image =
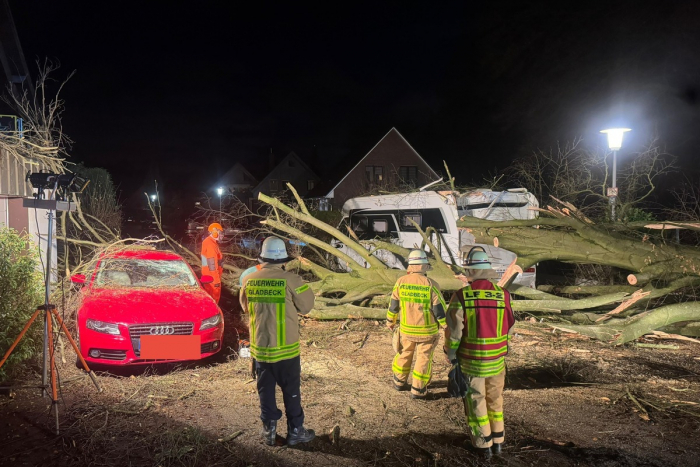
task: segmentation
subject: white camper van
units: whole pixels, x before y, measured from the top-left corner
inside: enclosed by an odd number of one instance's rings
[[[424,191],[409,193],[352,198],[343,205],[343,223],[351,227],[360,240],[378,239],[391,242],[406,248],[419,248],[423,240],[411,220],[418,224],[424,232],[430,230],[431,239],[439,248],[443,260],[448,263],[453,260],[462,266],[472,246],[482,246],[490,257],[494,267],[501,275],[515,257],[515,253],[490,245],[476,244],[474,236],[465,230],[457,228],[457,220],[464,215],[497,221],[509,219],[533,219],[537,217],[537,211],[533,209],[539,206],[536,198],[524,189],[513,189],[500,192],[485,190],[476,190],[456,196],[451,192]],[[374,254],[391,268],[405,269],[404,259],[384,250],[378,250]],[[536,271],[532,266],[514,281],[522,285],[534,288]],[[363,265],[361,257],[341,243],[334,240],[333,245]],[[347,264],[341,264],[342,268],[347,268]]]

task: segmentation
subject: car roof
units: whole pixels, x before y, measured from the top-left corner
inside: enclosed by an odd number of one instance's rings
[[[105,258],[131,258],[153,260],[184,260],[181,256],[169,251],[148,250],[136,249],[131,250],[128,249],[122,250],[105,254]]]

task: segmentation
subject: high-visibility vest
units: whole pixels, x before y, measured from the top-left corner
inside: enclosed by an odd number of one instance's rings
[[[464,331],[458,349],[459,360],[469,360],[476,361],[500,359],[508,353],[508,338],[509,324],[505,317],[506,312],[505,293],[502,288],[494,284],[494,290],[475,290],[468,286],[463,289],[464,307]]]

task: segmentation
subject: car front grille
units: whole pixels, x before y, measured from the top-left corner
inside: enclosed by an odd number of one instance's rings
[[[173,332],[167,334],[172,335],[191,335],[193,331],[193,323],[189,322],[172,322],[170,323],[154,323],[133,325],[129,326],[129,333],[132,338],[140,336],[153,334],[151,331],[152,328],[173,327]]]
[[[95,349],[100,352],[100,356],[98,358],[107,360],[111,360],[120,361],[126,359],[126,350],[101,349]]]
[[[169,323],[155,323],[132,325],[128,328],[134,352],[137,357],[140,357],[139,343],[141,335],[192,335],[193,331],[194,323],[190,322],[171,322]],[[168,327],[168,332],[163,334],[162,330]],[[170,328],[172,328],[172,332],[169,332]],[[155,332],[151,332],[153,328]]]

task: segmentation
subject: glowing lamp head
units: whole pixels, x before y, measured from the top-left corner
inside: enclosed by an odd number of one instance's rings
[[[607,134],[608,139],[608,143],[609,149],[615,151],[620,149],[622,145],[623,138],[623,134],[632,130],[628,128],[613,128],[611,129],[602,130],[601,133]]]
[[[151,201],[154,202],[156,201],[157,196],[156,194],[152,194],[151,196],[150,194]]]
[[[216,188],[218,189],[216,190],[218,195],[221,196],[222,196],[223,192],[224,191],[222,187],[218,187],[220,188]]]

